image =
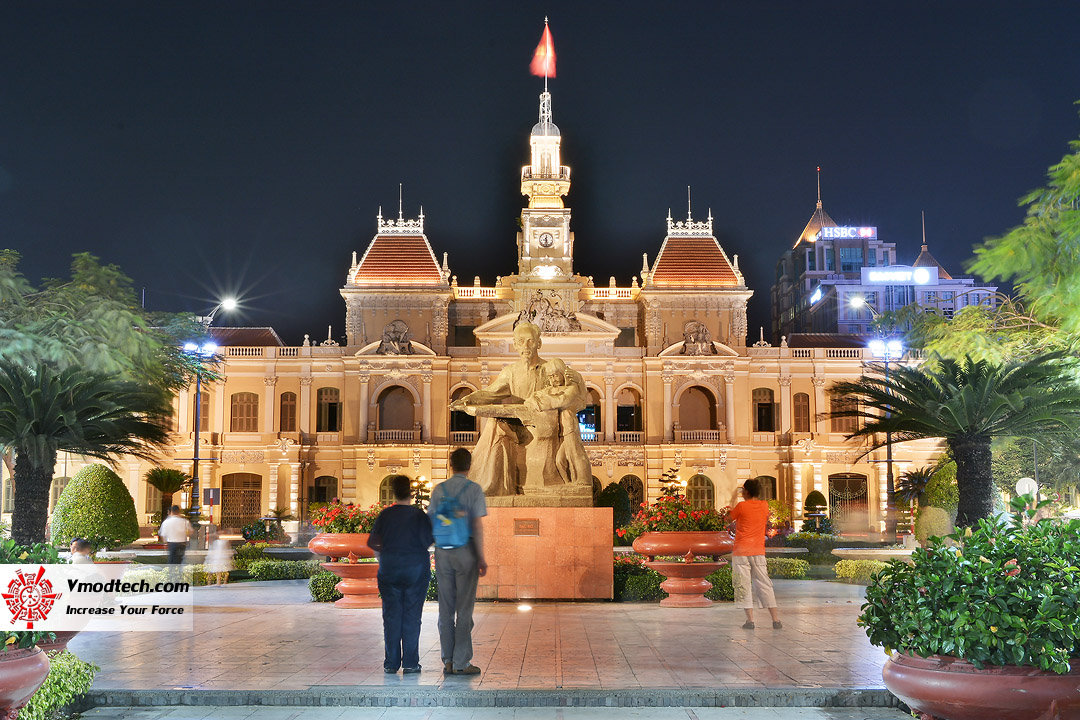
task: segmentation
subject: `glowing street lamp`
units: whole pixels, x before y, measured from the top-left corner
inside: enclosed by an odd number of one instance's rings
[[[885,526],[885,533],[887,538],[895,541],[896,535],[896,511],[894,495],[895,491],[891,431],[886,431],[887,494]],[[905,351],[901,340],[896,338],[874,338],[868,344],[868,348],[875,357],[884,361],[884,371],[886,387],[889,382],[889,364],[891,360],[898,360],[903,357]],[[878,319],[879,313],[861,296],[855,296],[849,301],[853,307],[860,308],[865,307],[870,311],[873,318]],[[892,416],[889,411],[885,417]]]

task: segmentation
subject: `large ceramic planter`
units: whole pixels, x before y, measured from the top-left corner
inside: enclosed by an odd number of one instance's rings
[[[362,558],[374,558],[374,552],[368,545],[369,533],[320,533],[309,542],[308,547],[313,553],[330,557],[340,562],[321,563],[322,567],[336,574],[342,580],[334,587],[343,597],[334,603],[338,608],[377,608],[382,606],[378,595],[377,578],[378,562],[362,563],[356,561]]]
[[[1040,720],[1044,719],[1073,720],[1080,719],[1080,662],[1074,662],[1072,672],[1061,675],[1031,667],[1007,666],[987,666],[981,670],[960,659],[944,656],[920,657],[894,653],[883,667],[882,676],[887,689],[913,709],[948,720]]]
[[[14,716],[14,711],[24,706],[36,690],[44,683],[49,671],[49,661],[45,653],[35,646],[34,648],[19,650],[8,650],[0,653],[0,717],[5,718]]]
[[[669,595],[659,603],[667,607],[707,607],[714,603],[703,595],[713,586],[705,578],[727,563],[719,557],[732,551],[733,541],[729,533],[721,531],[698,532],[673,531],[669,532],[647,532],[638,537],[633,544],[634,551],[647,557],[646,565],[668,578],[660,585]],[[682,558],[681,562],[655,561],[656,556],[677,556]],[[712,557],[712,562],[695,562],[697,557]]]

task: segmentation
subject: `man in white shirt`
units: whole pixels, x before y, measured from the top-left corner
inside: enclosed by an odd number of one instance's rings
[[[164,520],[159,529],[159,538],[167,544],[168,563],[172,565],[182,563],[188,540],[194,531],[189,521],[181,515],[180,507],[174,504],[170,510],[169,517]]]

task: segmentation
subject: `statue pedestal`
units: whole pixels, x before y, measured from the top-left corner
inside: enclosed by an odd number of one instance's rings
[[[497,600],[611,600],[613,582],[612,509],[607,507],[531,507],[489,506],[488,515],[483,520],[485,553],[489,566],[487,575],[479,579],[478,599]]]

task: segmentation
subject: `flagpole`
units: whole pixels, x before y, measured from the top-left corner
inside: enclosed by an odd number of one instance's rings
[[[548,91],[548,75],[550,64],[550,62],[545,62],[545,93],[549,92]],[[545,38],[549,32],[548,27],[548,16],[545,16]]]

